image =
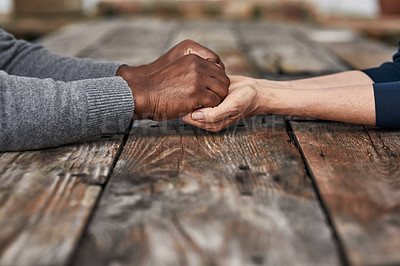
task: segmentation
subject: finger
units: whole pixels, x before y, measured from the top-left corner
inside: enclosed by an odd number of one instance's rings
[[[214,78],[217,79],[228,87],[230,86],[231,82],[228,76],[224,73],[213,71],[212,71],[209,75]]]
[[[192,119],[191,114],[186,114],[186,115],[182,117],[182,120],[187,123],[197,127],[208,131],[217,132],[235,123],[240,120],[237,118],[228,118],[225,120],[218,122],[214,123],[208,122],[200,122]]]
[[[218,95],[221,100],[225,99],[228,94],[229,90],[229,84],[224,83],[224,82],[217,78],[213,77],[208,77],[205,82],[205,84],[209,90],[213,91],[214,93]]]
[[[224,120],[233,119],[231,118],[239,117],[241,113],[241,110],[233,105],[231,100],[228,96],[224,101],[217,106],[213,108],[204,108],[197,110],[192,113],[192,119],[199,122],[212,123],[216,123],[220,122]]]
[[[218,64],[221,68],[225,69],[225,67],[220,58],[216,53],[209,49],[196,42],[192,41],[191,42],[186,50],[186,54],[191,54],[193,53],[201,57],[206,60],[215,63],[213,64]]]
[[[206,60],[202,58],[201,57],[202,61],[201,59],[202,66],[206,68],[220,73],[225,74],[225,70],[221,68],[221,67],[214,63]]]
[[[222,60],[221,59],[220,63],[217,63],[217,65],[218,65],[223,69],[225,70],[226,69],[224,64]]]
[[[202,107],[214,107],[221,103],[221,98],[215,93],[213,91],[206,89],[205,89],[201,98],[200,102],[199,102]]]

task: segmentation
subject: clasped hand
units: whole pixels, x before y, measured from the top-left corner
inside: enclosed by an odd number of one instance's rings
[[[118,70],[117,75],[122,77],[126,80],[132,91],[135,101],[135,116],[140,119],[146,118],[159,121],[180,117],[199,108],[208,107],[216,107],[227,96],[230,83],[230,81],[226,74],[224,65],[217,54],[195,42],[187,40],[177,45],[155,61],[147,65],[137,67],[123,66]]]
[[[138,67],[121,67],[117,74],[123,77],[128,83],[132,90],[135,100],[135,113],[138,118],[149,118],[155,120],[165,120],[182,117],[183,121],[203,129],[216,132],[245,118],[259,114],[276,114],[372,125],[376,125],[376,114],[373,82],[371,78],[362,71],[350,71],[306,79],[286,81],[275,81],[239,76],[233,76],[227,77],[224,66],[219,57],[213,52],[197,43],[188,40],[179,44],[155,61],[147,65]]]

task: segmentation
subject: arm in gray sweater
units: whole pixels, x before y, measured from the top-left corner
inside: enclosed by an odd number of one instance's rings
[[[12,75],[41,78],[49,78],[64,82],[86,79],[115,76],[118,69],[122,64],[113,62],[96,61],[91,59],[83,58],[79,58],[64,56],[52,53],[40,45],[27,42],[23,40],[16,40],[13,35],[6,32],[0,28],[0,69]]]
[[[45,148],[83,140],[87,138],[103,134],[123,132],[129,124],[133,114],[134,107],[132,93],[126,82],[121,77],[114,77],[121,63],[114,63],[100,62],[88,59],[81,59],[61,56],[52,53],[40,46],[16,39],[11,35],[0,29],[0,71],[0,88],[0,151],[10,151]]]

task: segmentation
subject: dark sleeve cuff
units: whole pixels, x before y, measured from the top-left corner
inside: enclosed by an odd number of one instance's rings
[[[367,69],[363,70],[362,71],[370,77],[375,83],[379,83],[390,82],[400,81],[400,64],[398,63],[394,63],[389,62],[382,64],[380,67]]]
[[[387,83],[375,83],[374,85],[375,106],[376,114],[376,126],[383,127],[400,128],[400,107],[399,109],[400,101],[400,82],[389,82]]]

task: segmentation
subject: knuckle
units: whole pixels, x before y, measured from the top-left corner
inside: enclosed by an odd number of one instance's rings
[[[194,79],[191,83],[187,85],[187,89],[186,90],[189,95],[189,96],[193,97],[197,97],[195,98],[200,99],[201,94],[200,85]]]
[[[192,54],[186,56],[187,64],[189,71],[193,71],[197,72],[198,71],[200,67],[200,63],[198,57],[196,55]]]
[[[199,57],[195,54],[188,54],[187,56],[186,54],[186,58],[185,56],[186,60],[187,60],[192,63],[198,63],[199,59]]]
[[[189,86],[188,91],[189,96],[191,97],[195,97],[197,94],[197,90],[196,86]]]
[[[231,116],[235,116],[239,114],[241,111],[241,109],[239,105],[237,105],[233,104],[230,111]]]
[[[196,43],[192,40],[190,39],[185,39],[185,40],[181,42],[181,43],[185,45],[190,46]]]
[[[213,53],[212,54],[212,60],[216,63],[220,63],[220,61],[221,61],[219,56],[217,54]]]
[[[212,113],[210,113],[209,115],[208,113],[207,120],[212,123],[213,123],[217,121],[218,120],[218,116]]]
[[[190,80],[191,86],[197,87],[200,86],[201,82],[202,81],[200,72],[198,71],[198,67],[193,67],[192,71],[191,69],[190,72]]]
[[[187,44],[192,42],[192,40],[188,39],[186,39],[181,42],[182,43]]]

